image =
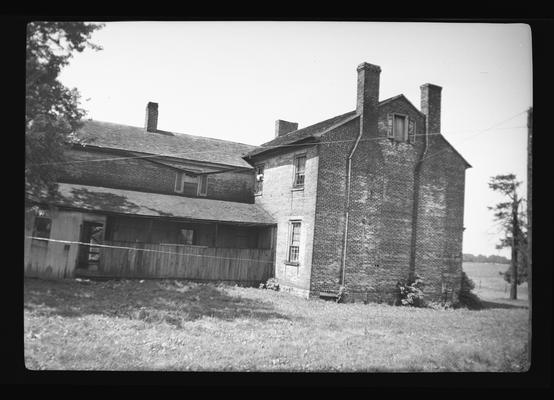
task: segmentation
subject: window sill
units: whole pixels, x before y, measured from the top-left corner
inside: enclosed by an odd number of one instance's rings
[[[297,187],[293,187],[292,186],[291,191],[302,191],[304,190],[304,186],[299,186]]]
[[[262,193],[254,193],[254,196],[261,196],[264,194]]]
[[[298,262],[293,262],[285,260],[284,263],[286,265],[294,266],[298,266],[301,264]]]
[[[402,140],[391,137],[386,137],[391,141],[397,143],[403,143],[413,145],[415,145],[415,143],[409,140]]]

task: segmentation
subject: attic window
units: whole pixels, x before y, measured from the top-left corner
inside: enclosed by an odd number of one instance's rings
[[[394,138],[398,141],[407,141],[407,125],[408,125],[406,121],[407,120],[406,116],[395,114],[394,113],[393,130],[393,134]]]
[[[400,142],[404,142],[415,143],[415,121],[406,115],[393,113],[388,115],[388,129],[387,136],[390,138]]]

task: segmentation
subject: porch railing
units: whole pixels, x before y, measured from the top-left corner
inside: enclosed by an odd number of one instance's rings
[[[123,278],[176,278],[211,281],[232,281],[253,283],[258,282],[264,282],[273,275],[274,250],[270,249],[214,248],[207,247],[167,244],[132,243],[126,242],[106,242],[102,244],[115,247],[100,247],[98,270],[88,275]],[[78,275],[86,275],[88,271],[78,271]]]

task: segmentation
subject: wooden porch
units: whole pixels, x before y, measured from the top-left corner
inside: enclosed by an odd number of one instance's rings
[[[99,256],[97,265],[91,268],[75,268],[75,277],[118,278],[144,279],[157,278],[187,279],[205,281],[231,281],[252,284],[263,282],[273,276],[274,258],[274,249],[232,248],[218,248],[201,246],[154,244],[148,243],[104,241],[101,245],[97,246]]]

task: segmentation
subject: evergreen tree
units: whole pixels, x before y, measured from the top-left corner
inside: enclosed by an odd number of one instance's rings
[[[491,189],[500,193],[508,200],[497,204],[493,207],[488,208],[494,212],[494,219],[499,222],[504,235],[497,246],[498,249],[509,247],[511,248],[511,268],[503,277],[511,284],[510,295],[510,299],[517,299],[517,285],[527,280],[527,240],[525,214],[519,211],[520,207],[524,199],[519,197],[517,190],[521,182],[516,181],[516,176],[514,174],[498,175],[490,179],[489,186]]]

